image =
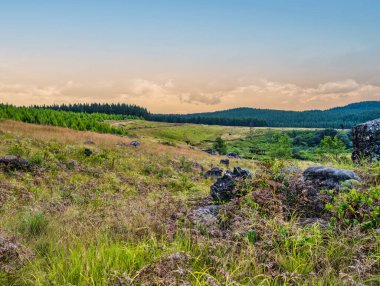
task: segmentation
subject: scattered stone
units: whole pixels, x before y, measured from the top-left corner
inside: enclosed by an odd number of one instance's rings
[[[130,141],[130,146],[132,146],[136,148],[140,146],[142,144],[138,141],[132,141],[131,143]]]
[[[229,159],[221,159],[220,162],[220,164],[226,165],[228,167],[230,162]]]
[[[306,169],[303,173],[303,178],[307,181],[311,181],[315,186],[321,190],[323,189],[332,190],[340,190],[341,183],[350,180],[355,180],[359,181],[361,179],[352,171],[348,170],[329,167],[321,166],[313,166],[315,167],[310,167]]]
[[[241,159],[240,155],[237,155],[239,154],[232,152],[230,152],[225,155],[229,158]]]
[[[83,143],[86,145],[95,145],[95,142],[90,140],[88,140]]]
[[[371,161],[380,160],[380,119],[370,121],[366,122],[353,127],[352,132],[353,147],[352,160],[356,162],[364,159],[368,159]]]
[[[15,156],[6,156],[1,158],[0,159],[0,166],[2,166],[6,171],[15,170],[21,170],[25,171],[25,170],[29,169],[30,165],[28,161],[26,159],[17,157]]]
[[[91,149],[87,148],[84,149],[84,153],[86,156],[90,156],[94,153],[93,152]]]
[[[219,155],[219,152],[216,151],[210,148],[208,149],[204,149],[203,151],[211,155]]]
[[[243,184],[245,180],[251,178],[252,174],[249,170],[238,167],[235,167],[233,172],[228,171],[212,185],[210,193],[212,198],[216,201],[228,201],[243,194]]]
[[[0,271],[11,272],[20,268],[26,260],[31,258],[33,254],[29,250],[22,246],[13,238],[8,238],[4,236],[4,235],[0,233]]]
[[[223,174],[223,169],[222,169],[218,167],[213,167],[212,169],[206,172],[204,176],[207,178],[212,177],[221,177]]]
[[[252,174],[250,170],[244,168],[238,167],[234,167],[232,175],[236,178],[244,178],[244,179],[252,177]]]

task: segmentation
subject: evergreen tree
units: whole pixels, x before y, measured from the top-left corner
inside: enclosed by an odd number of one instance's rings
[[[290,137],[286,134],[282,134],[282,135],[275,136],[274,140],[278,143],[273,145],[271,152],[271,156],[274,157],[278,158],[287,159],[291,158],[292,152],[292,141]]]
[[[322,140],[320,144],[319,151],[321,153],[325,153],[333,155],[337,160],[339,155],[342,152],[347,148],[342,140],[340,140],[338,136],[334,136],[333,138],[330,136],[325,136],[323,140]]]

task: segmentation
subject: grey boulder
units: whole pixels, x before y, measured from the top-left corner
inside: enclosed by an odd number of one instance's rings
[[[346,181],[350,180],[354,180],[359,181],[360,179],[357,174],[350,170],[329,167],[321,166],[315,166],[307,168],[303,173],[304,180],[310,182],[319,189],[338,190],[341,188],[341,184]]]

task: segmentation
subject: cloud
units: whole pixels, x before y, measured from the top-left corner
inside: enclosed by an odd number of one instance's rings
[[[173,81],[169,80],[163,83],[155,82],[143,79],[134,79],[128,84],[124,84],[124,88],[127,90],[125,94],[129,94],[135,96],[163,96],[168,95],[173,93],[174,86]]]
[[[212,105],[220,104],[224,95],[222,92],[209,93],[198,91],[194,91],[196,92],[184,93],[180,93],[179,96],[181,101],[186,103],[190,103]]]
[[[359,101],[374,100],[380,100],[380,86],[364,83],[360,83],[351,79],[341,81],[329,82],[320,84],[315,87],[304,87],[290,83],[284,83],[262,80],[257,83],[251,85],[241,86],[233,89],[229,92],[228,101],[233,105],[233,101],[238,102],[242,106],[249,106],[265,108],[290,109],[302,110],[307,109],[323,109]]]
[[[123,102],[137,104],[145,106],[154,112],[185,113],[189,112],[210,111],[218,109],[225,109],[244,106],[260,108],[289,109],[299,110],[312,109],[323,109],[359,101],[372,100],[380,100],[380,86],[361,82],[351,79],[323,83],[310,87],[306,87],[290,83],[285,83],[267,80],[259,80],[246,84],[230,84],[229,88],[225,83],[218,84],[214,82],[205,86],[198,85],[197,89],[184,83],[176,82],[172,80],[156,81],[138,78],[117,81],[80,82],[68,81],[62,84],[50,85],[14,84],[0,83],[0,101],[21,105],[84,102]]]
[[[311,92],[322,94],[343,93],[346,93],[354,91],[361,87],[361,85],[357,82],[356,81],[351,79],[346,79],[348,80],[334,82],[330,82],[318,85],[319,86],[315,89],[311,89]]]
[[[53,97],[58,97],[62,95],[59,87],[53,85],[43,86],[42,87],[34,85],[12,84],[8,84],[0,83],[0,97],[1,101],[10,102],[14,101],[27,102],[31,102],[31,105],[34,100],[42,101],[40,100],[48,100]]]

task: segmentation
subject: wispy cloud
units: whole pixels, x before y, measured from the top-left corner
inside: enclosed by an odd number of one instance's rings
[[[139,104],[146,106],[154,112],[190,112],[205,111],[243,106],[248,106],[262,108],[291,109],[299,110],[308,109],[322,109],[358,101],[371,100],[380,100],[380,86],[372,84],[359,82],[352,79],[322,83],[312,87],[305,87],[291,83],[284,83],[267,80],[259,80],[249,84],[237,84],[228,88],[214,83],[203,89],[186,88],[172,80],[158,81],[143,79],[132,79],[121,81],[77,82],[71,81],[58,85],[49,85],[43,86],[27,84],[12,84],[0,83],[0,101],[22,105],[35,104],[44,104],[78,102],[125,102]]]
[[[364,83],[360,83],[352,79],[339,81],[322,83],[314,87],[304,87],[290,83],[284,83],[266,80],[261,80],[252,84],[236,86],[228,90],[208,92],[200,92],[187,95],[180,95],[180,98],[187,103],[201,103],[211,105],[217,105],[226,108],[240,106],[248,106],[264,108],[274,108],[295,109],[300,110],[305,109],[326,108],[358,101],[373,100],[380,100],[380,86]]]

